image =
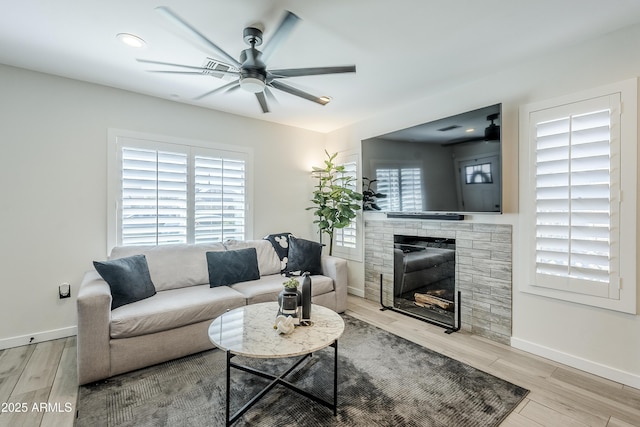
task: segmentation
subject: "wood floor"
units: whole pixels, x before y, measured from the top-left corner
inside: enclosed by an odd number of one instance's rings
[[[640,391],[512,348],[462,331],[447,336],[441,328],[389,311],[380,311],[378,304],[350,295],[347,313],[419,344],[531,390],[528,396],[502,424],[503,427],[526,426],[547,426],[640,427]],[[72,426],[75,418],[77,394],[76,357],[76,338],[68,338],[0,351],[0,410],[0,426]],[[21,413],[14,411],[25,404],[27,412]]]
[[[75,418],[77,398],[76,337],[69,337],[0,351],[0,427],[57,426],[64,427],[73,426]]]

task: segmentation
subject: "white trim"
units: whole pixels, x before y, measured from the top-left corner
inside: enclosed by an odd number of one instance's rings
[[[348,294],[363,298],[365,298],[365,293],[364,289],[357,288],[352,286],[348,286]]]
[[[72,327],[62,328],[54,330],[38,332],[31,334],[21,336],[6,338],[0,340],[0,350],[34,344],[40,342],[75,336],[77,335],[77,326],[70,326]]]
[[[602,377],[635,388],[640,388],[640,376],[635,374],[617,369],[576,356],[533,343],[532,342],[513,337],[511,339],[511,346],[517,349],[558,362],[571,367]]]

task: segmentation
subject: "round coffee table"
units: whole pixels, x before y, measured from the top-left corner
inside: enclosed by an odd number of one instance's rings
[[[335,416],[337,412],[338,339],[344,331],[344,320],[332,310],[318,305],[312,305],[311,326],[297,326],[294,331],[286,335],[279,335],[274,328],[275,319],[278,309],[276,301],[243,306],[224,313],[213,321],[208,332],[211,342],[217,347],[226,352],[227,358],[226,381],[226,425],[229,426],[239,419],[246,411],[276,385],[282,385],[304,396],[333,410]],[[315,352],[329,346],[334,347],[334,402],[328,402],[321,398],[299,388],[284,378]],[[230,417],[230,379],[231,367],[272,380],[268,385],[234,414]],[[278,376],[235,363],[231,359],[237,355],[254,358],[283,358],[301,356],[287,371]]]

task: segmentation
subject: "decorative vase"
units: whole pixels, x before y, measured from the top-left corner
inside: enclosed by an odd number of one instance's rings
[[[310,276],[310,272],[303,272],[302,291],[301,290],[302,298],[302,321],[306,322],[310,322],[311,318],[311,306],[312,286],[312,282]]]

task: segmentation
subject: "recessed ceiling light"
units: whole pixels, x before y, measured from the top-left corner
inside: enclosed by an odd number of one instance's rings
[[[473,132],[476,130],[473,128],[469,128],[464,132],[469,133]]]
[[[137,48],[141,48],[146,46],[146,42],[138,36],[132,34],[126,33],[120,33],[115,36],[119,40],[123,43],[131,47]]]

